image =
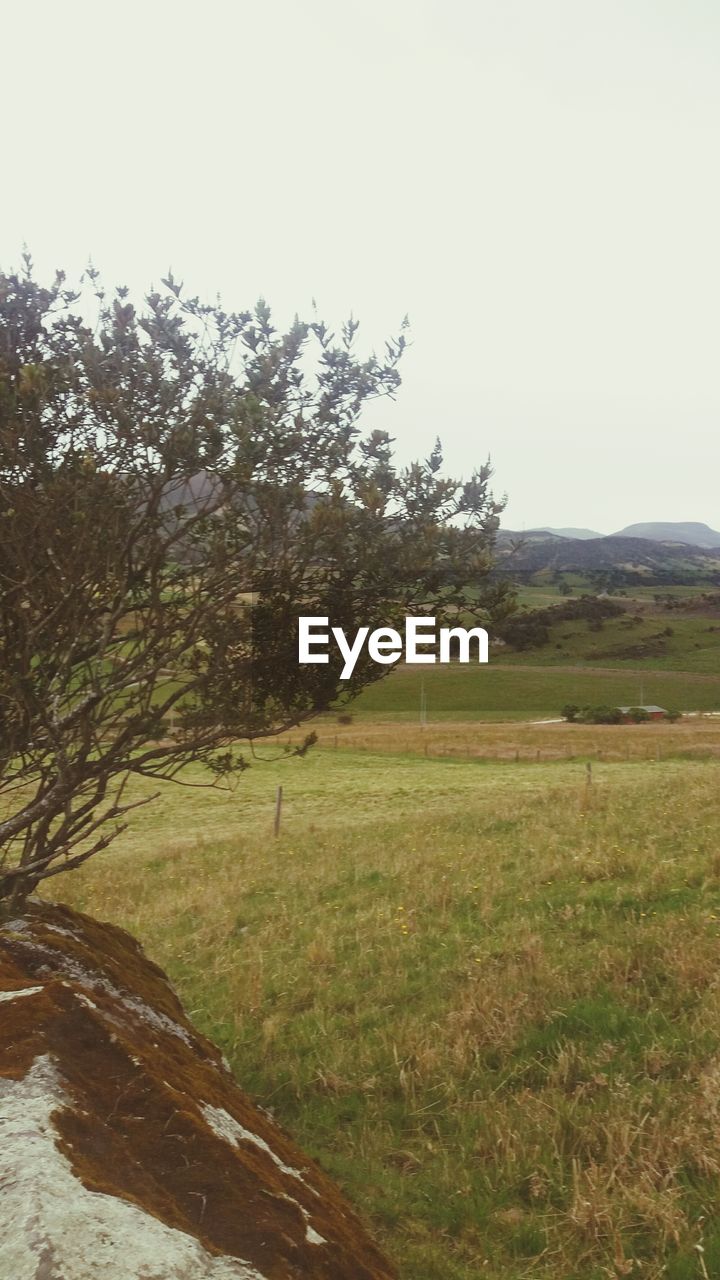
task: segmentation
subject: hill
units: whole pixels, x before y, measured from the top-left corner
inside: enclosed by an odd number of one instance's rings
[[[717,549],[675,541],[662,542],[654,539],[617,535],[592,539],[572,539],[541,531],[522,533],[504,530],[499,533],[497,545],[498,568],[505,572],[528,574],[547,571],[572,573],[593,570],[616,570],[633,575],[641,575],[649,580],[658,575],[664,580],[669,576],[697,576],[717,574],[720,570],[720,543]]]
[[[712,529],[706,524],[698,522],[652,522],[631,524],[612,536],[638,538],[663,542],[678,542],[701,548],[720,548],[720,532]]]
[[[544,527],[539,528],[539,532],[551,533],[556,536],[568,539],[578,539],[583,540],[598,539],[604,536],[598,532],[584,528],[567,527],[561,528]]]

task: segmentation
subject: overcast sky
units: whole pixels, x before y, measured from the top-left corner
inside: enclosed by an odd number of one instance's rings
[[[107,281],[143,290],[171,268],[193,289],[241,309],[263,294],[283,319],[308,312],[313,296],[323,317],[336,323],[353,311],[369,345],[379,344],[409,312],[413,340],[398,400],[373,413],[373,424],[388,427],[406,459],[442,438],[449,468],[464,473],[491,454],[497,491],[509,493],[505,526],[582,525],[610,533],[635,520],[696,519],[720,527],[720,6],[716,0],[261,0],[124,3],[8,0],[3,4],[1,266],[15,266],[25,240],[42,272],[60,265],[75,273],[92,257]]]

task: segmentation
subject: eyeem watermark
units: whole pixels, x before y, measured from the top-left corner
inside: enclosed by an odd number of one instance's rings
[[[344,660],[340,680],[350,679],[366,642],[369,656],[376,663],[389,665],[403,657],[406,663],[447,663],[451,661],[451,645],[454,640],[457,646],[458,661],[468,664],[471,660],[471,643],[476,641],[478,663],[488,663],[488,632],[482,628],[440,628],[438,633],[435,617],[406,617],[404,638],[394,628],[380,628],[370,632],[370,627],[360,627],[351,643],[341,627],[329,627],[329,617],[304,616],[299,618],[298,664],[327,664],[329,660],[328,648],[332,637]]]

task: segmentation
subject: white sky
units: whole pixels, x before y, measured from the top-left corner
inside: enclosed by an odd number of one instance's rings
[[[450,469],[465,473],[492,454],[497,492],[508,491],[507,527],[573,524],[611,532],[636,519],[698,519],[720,527],[720,383],[718,377],[720,282],[720,6],[716,0],[267,0],[219,2],[4,0],[2,22],[3,189],[0,204],[0,264],[14,267],[26,240],[42,273],[62,264],[72,274],[92,257],[107,281],[142,290],[171,268],[191,289],[241,309],[263,294],[283,321],[316,299],[321,316],[335,324],[353,311],[369,344],[379,344],[409,312],[413,339],[398,400],[373,413],[373,424],[389,428],[404,458],[428,450],[439,433]]]

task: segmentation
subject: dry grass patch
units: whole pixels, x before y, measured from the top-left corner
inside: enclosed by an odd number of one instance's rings
[[[340,724],[336,718],[325,717],[317,722],[316,729],[321,749],[380,752],[437,758],[531,762],[571,760],[614,761],[651,761],[676,758],[717,758],[720,754],[720,717],[698,717],[685,718],[677,723],[657,722],[640,725],[594,726],[561,722],[538,724],[508,721],[497,723],[475,720],[435,719],[423,727],[419,723],[360,719],[349,724]],[[301,739],[297,731],[282,740],[296,743]]]

